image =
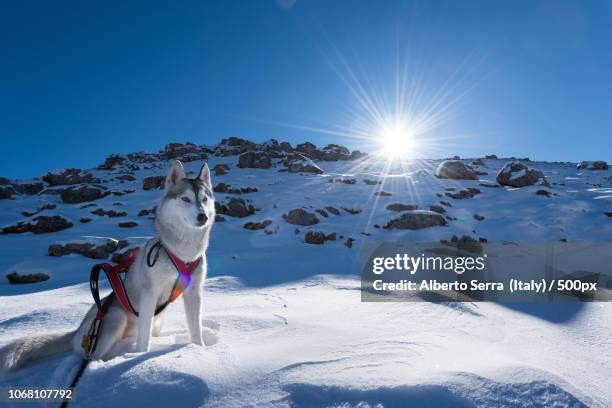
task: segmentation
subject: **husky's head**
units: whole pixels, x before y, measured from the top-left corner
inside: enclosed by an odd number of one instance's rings
[[[215,215],[214,197],[211,185],[211,178],[209,168],[205,162],[196,178],[187,178],[182,165],[180,161],[175,161],[165,180],[165,194],[156,212],[156,221],[182,229],[201,229],[211,226],[214,221]]]

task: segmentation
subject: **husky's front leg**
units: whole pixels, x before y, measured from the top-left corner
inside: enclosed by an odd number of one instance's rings
[[[139,302],[138,317],[137,352],[148,352],[149,350],[152,331],[152,326],[156,305],[156,297],[151,293],[144,293]]]
[[[193,344],[203,345],[201,325],[201,307],[202,299],[201,286],[196,284],[191,290],[187,291],[183,294],[186,317],[191,341]]]

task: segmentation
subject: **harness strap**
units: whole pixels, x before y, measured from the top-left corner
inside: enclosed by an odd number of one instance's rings
[[[92,268],[90,282],[90,286],[92,294],[98,308],[98,316],[101,320],[105,311],[102,313],[102,304],[100,300],[98,283],[99,279],[100,270],[103,270],[112,288],[113,294],[125,310],[137,316],[138,313],[131,303],[124,285],[124,281],[119,274],[123,273],[127,273],[135,259],[140,248],[137,247],[128,252],[126,259],[120,263],[114,266],[108,263],[97,264]],[[156,308],[155,315],[159,314],[171,303],[181,296],[184,291],[188,288],[191,282],[191,276],[202,260],[201,256],[190,262],[184,262],[173,253],[165,248],[158,240],[149,250],[146,257],[147,265],[152,268],[158,259],[160,250],[163,249],[168,256],[178,273],[171,292],[167,300]],[[155,254],[152,260],[151,255],[156,248]]]

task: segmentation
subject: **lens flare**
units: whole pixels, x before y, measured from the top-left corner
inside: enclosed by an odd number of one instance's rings
[[[408,157],[416,150],[416,141],[414,131],[408,126],[401,121],[396,121],[390,125],[383,126],[380,132],[379,139],[379,143],[381,146],[381,153],[393,158]]]

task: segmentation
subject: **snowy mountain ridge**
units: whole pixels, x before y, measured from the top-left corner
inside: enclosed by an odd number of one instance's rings
[[[474,159],[390,161],[332,144],[320,149],[308,142],[297,146],[272,140],[260,143],[229,137],[214,147],[172,142],[159,152],[112,155],[94,170],[66,169],[49,172],[37,180],[15,181],[0,178],[0,270],[3,276],[15,272],[18,279],[38,273],[49,278],[36,283],[14,284],[3,278],[0,282],[0,346],[20,336],[48,331],[67,331],[76,327],[91,301],[88,284],[89,268],[102,259],[119,259],[125,251],[154,235],[152,219],[171,160],[181,160],[189,174],[195,174],[204,160],[211,167],[218,215],[208,253],[209,273],[204,296],[204,348],[188,344],[181,302],[171,305],[165,331],[153,341],[153,351],[145,354],[132,353],[133,338],[124,340],[110,361],[92,363],[80,383],[75,406],[87,407],[179,404],[183,406],[407,406],[612,406],[611,345],[612,314],[609,303],[527,304],[504,305],[489,303],[361,303],[359,289],[360,247],[367,242],[435,242],[460,237],[489,242],[612,242],[612,170],[598,162],[554,163],[487,157]],[[0,386],[63,385],[78,363],[75,357],[63,355],[0,378]]]

